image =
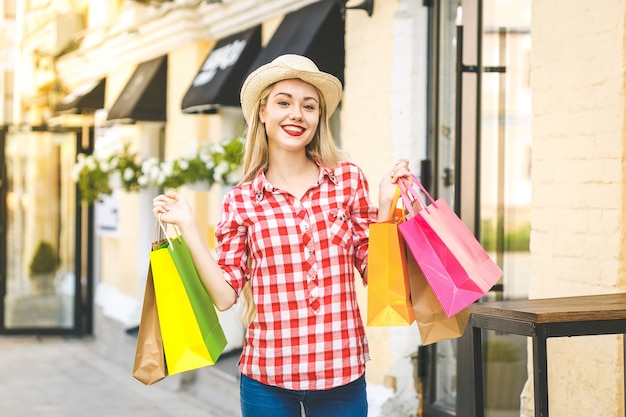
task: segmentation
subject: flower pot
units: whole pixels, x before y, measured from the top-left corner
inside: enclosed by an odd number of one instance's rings
[[[41,273],[35,274],[31,276],[31,290],[32,294],[39,295],[49,295],[55,293],[55,288],[54,281],[57,273],[51,272],[49,273]]]

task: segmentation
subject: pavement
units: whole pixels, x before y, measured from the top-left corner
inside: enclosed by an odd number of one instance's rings
[[[145,386],[131,376],[132,369],[110,359],[100,353],[94,338],[80,338],[49,336],[0,336],[0,417],[76,417],[80,416],[99,417],[238,417],[233,413],[178,389],[172,389],[170,384],[166,383],[170,377],[151,386]]]

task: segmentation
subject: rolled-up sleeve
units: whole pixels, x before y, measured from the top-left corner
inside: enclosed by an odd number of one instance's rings
[[[354,191],[354,198],[352,204],[351,215],[353,230],[353,239],[355,251],[354,258],[354,263],[356,268],[362,277],[367,266],[367,262],[369,243],[369,225],[376,221],[378,210],[376,206],[372,204],[369,194],[369,188],[367,180],[362,171],[358,169],[357,185]]]
[[[229,192],[226,196],[223,203],[221,218],[215,230],[216,240],[218,243],[216,251],[218,256],[218,263],[224,272],[226,281],[232,286],[238,297],[249,276],[249,272],[247,264],[248,253],[246,249],[247,229],[238,213],[236,208],[237,204],[233,193]]]

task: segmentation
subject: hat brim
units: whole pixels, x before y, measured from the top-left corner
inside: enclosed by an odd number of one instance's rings
[[[329,118],[335,111],[340,101],[342,93],[342,87],[341,83],[337,78],[330,74],[319,71],[310,71],[296,68],[280,63],[274,61],[258,68],[249,75],[242,86],[240,97],[243,114],[246,121],[249,125],[254,116],[255,106],[259,101],[261,94],[265,88],[279,81],[290,79],[299,79],[313,85],[320,93],[326,106],[326,117]]]

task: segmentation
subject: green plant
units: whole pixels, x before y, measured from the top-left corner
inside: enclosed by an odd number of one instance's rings
[[[220,183],[227,185],[234,185],[241,179],[241,162],[243,158],[244,148],[244,142],[242,137],[236,137],[229,140],[224,141],[217,145],[212,156],[216,165],[214,171],[214,181]]]
[[[142,173],[142,165],[136,153],[130,152],[129,146],[125,145],[121,153],[110,158],[110,162],[113,170],[119,172],[122,188],[127,191],[137,191],[141,188],[138,180]]]
[[[489,341],[486,346],[487,360],[490,362],[516,362],[520,359],[520,355],[515,345],[511,343],[502,341]]]
[[[243,138],[235,137],[218,143],[205,142],[192,154],[175,160],[169,164],[168,172],[164,177],[162,185],[167,188],[176,188],[181,185],[205,182],[209,187],[215,184],[233,185],[239,181],[241,175],[240,168],[243,155]]]
[[[30,275],[33,276],[55,272],[59,265],[59,259],[51,243],[46,241],[42,241],[38,244],[29,267]]]
[[[241,177],[241,164],[244,147],[243,138],[238,136],[218,143],[205,142],[193,154],[172,160],[160,161],[155,158],[148,158],[142,161],[127,146],[112,152],[102,152],[91,155],[79,154],[72,173],[73,180],[79,185],[82,200],[89,203],[96,201],[100,195],[110,195],[116,187],[132,192],[152,186],[174,189],[184,185],[203,182],[210,187],[214,184],[235,185]]]
[[[73,180],[78,184],[81,194],[81,199],[90,203],[96,201],[102,193],[106,195],[113,193],[110,185],[109,178],[111,171],[110,165],[107,161],[99,159],[92,155],[79,154],[72,173]]]
[[[529,222],[525,222],[513,226],[505,227],[502,238],[503,249],[507,252],[520,252],[529,251],[530,245],[530,235],[531,227]],[[498,237],[497,228],[495,220],[484,220],[482,223],[480,238],[481,245],[488,251],[493,252],[497,250],[498,242]]]

